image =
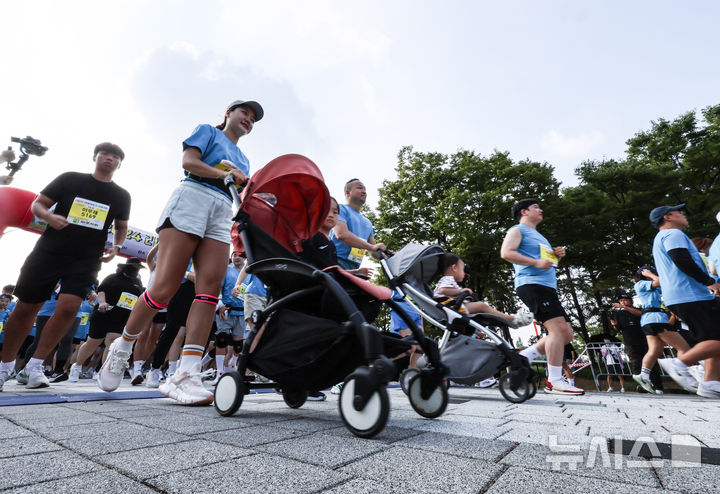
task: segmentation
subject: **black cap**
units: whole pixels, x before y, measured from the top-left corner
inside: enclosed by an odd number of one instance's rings
[[[661,206],[654,209],[650,212],[649,217],[650,221],[653,225],[657,225],[663,218],[667,214],[672,211],[676,211],[681,209],[685,207],[685,204],[681,204],[674,206]]]
[[[119,263],[118,266],[136,266],[140,268],[144,268],[146,267],[142,265],[142,260],[136,257],[129,257],[125,263]]]
[[[629,294],[625,293],[620,293],[618,297],[618,300],[623,299],[627,299],[632,300],[632,298]]]
[[[642,271],[646,269],[647,269],[657,276],[658,275],[657,271],[653,266],[649,265],[645,265],[640,267],[636,270],[636,274],[642,276]]]
[[[264,115],[264,111],[262,107],[259,103],[255,101],[251,101],[235,100],[227,107],[227,110],[231,110],[236,107],[241,106],[246,106],[252,109],[255,115],[255,122],[260,121]]]

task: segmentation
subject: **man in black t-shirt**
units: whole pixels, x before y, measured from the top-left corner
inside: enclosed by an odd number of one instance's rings
[[[640,322],[642,311],[633,306],[632,298],[627,294],[624,293],[619,296],[618,302],[612,304],[612,307],[617,310],[613,312],[610,319],[614,328],[621,333],[623,337],[624,349],[630,363],[631,370],[634,375],[639,373],[642,367],[642,360],[648,349],[647,339],[641,328]],[[660,371],[657,363],[651,371],[651,381],[657,390],[663,390]]]
[[[106,142],[95,146],[93,158],[95,169],[92,174],[69,172],[62,174],[45,187],[31,206],[32,214],[49,224],[23,265],[15,290],[18,303],[7,323],[0,367],[0,389],[12,371],[15,357],[23,341],[30,332],[37,313],[56,285],[59,279],[63,280],[55,312],[46,324],[34,354],[24,369],[28,377],[27,388],[46,387],[49,383],[42,371],[42,362],[53,350],[73,322],[83,300],[96,278],[102,262],[110,262],[119,251],[126,237],[130,206],[130,194],[112,181],[113,174],[120,166],[125,154],[117,144]],[[103,256],[106,239],[113,223],[115,228],[113,248]]]

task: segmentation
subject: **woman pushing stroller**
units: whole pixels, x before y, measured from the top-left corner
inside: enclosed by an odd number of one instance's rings
[[[162,214],[157,228],[160,242],[156,273],[152,287],[144,292],[133,309],[122,335],[110,347],[108,357],[98,376],[98,386],[105,391],[114,391],[122,380],[133,345],[141,331],[148,326],[156,312],[166,307],[182,281],[189,261],[194,260],[196,294],[187,319],[187,333],[179,370],[158,388],[160,392],[186,405],[210,404],[214,395],[201,384],[200,363],[211,327],[228,257],[233,214],[231,193],[223,180],[231,174],[238,185],[248,181],[249,161],[237,146],[239,138],[249,133],[265,113],[257,102],[237,100],[227,107],[223,123],[214,127],[207,124],[199,125],[183,143],[182,166],[185,172],[185,178],[173,193]]]

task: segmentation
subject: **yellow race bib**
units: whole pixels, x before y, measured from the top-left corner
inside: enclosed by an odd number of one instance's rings
[[[134,306],[139,296],[126,292],[122,292],[122,293],[115,306],[126,309],[131,310]]]
[[[364,249],[356,248],[351,248],[351,249],[347,257],[347,259],[351,261],[361,263],[366,251]]]
[[[79,197],[76,197],[71,206],[67,218],[69,223],[75,225],[95,229],[102,230],[106,221],[109,210],[109,206],[104,204]]]
[[[539,245],[540,251],[540,259],[544,259],[548,260],[552,262],[554,266],[557,266],[559,259],[554,253],[551,247],[541,244]]]
[[[83,312],[81,316],[81,320],[80,323],[81,325],[85,325],[88,323],[90,315],[89,313],[85,313]]]

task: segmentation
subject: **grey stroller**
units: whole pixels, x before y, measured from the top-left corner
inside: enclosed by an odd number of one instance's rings
[[[441,361],[449,368],[448,378],[459,384],[471,385],[495,375],[503,369],[508,369],[499,379],[499,389],[504,398],[513,403],[519,403],[533,397],[537,391],[536,376],[527,359],[519,354],[509,343],[489,327],[507,326],[507,322],[490,314],[465,314],[460,309],[467,294],[463,294],[450,305],[445,305],[433,298],[430,284],[439,278],[438,268],[439,258],[445,251],[437,245],[408,244],[391,257],[381,260],[381,266],[388,280],[389,286],[405,298],[427,321],[443,331],[439,344]],[[401,385],[408,381],[417,370],[408,368],[401,377]],[[472,336],[479,331],[486,339],[477,339]],[[422,357],[417,363],[422,369]]]

